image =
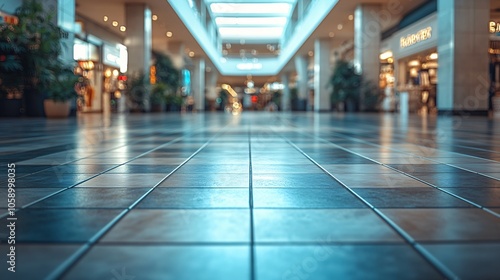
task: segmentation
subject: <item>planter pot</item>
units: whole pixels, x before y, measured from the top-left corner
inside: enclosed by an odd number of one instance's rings
[[[151,107],[151,112],[163,112],[164,110],[164,105],[162,104],[152,104]]]
[[[1,99],[0,102],[0,116],[7,117],[19,117],[21,114],[22,110],[23,100],[21,99]]]
[[[69,101],[63,102],[56,102],[52,100],[46,100],[44,101],[44,105],[45,113],[47,118],[65,118],[69,116],[70,110],[70,103]]]

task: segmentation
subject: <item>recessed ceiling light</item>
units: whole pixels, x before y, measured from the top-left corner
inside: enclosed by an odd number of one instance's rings
[[[116,27],[117,26],[120,24],[116,21],[114,21],[113,20],[112,25]]]
[[[353,20],[353,15],[352,14],[348,16],[349,21],[350,20]]]
[[[330,32],[329,35],[330,38],[333,38],[335,36],[334,32]]]
[[[153,16],[152,14],[152,20],[155,21],[159,18],[158,17],[155,13]]]
[[[190,57],[194,57],[195,53],[192,51],[190,51],[189,54]]]
[[[313,56],[314,55],[313,51],[309,51],[308,54],[309,56]]]
[[[120,31],[124,32],[125,30],[126,32],[126,27],[122,25],[120,28]]]
[[[167,33],[166,31],[166,36],[170,38],[171,37],[173,36],[173,33],[169,31]]]
[[[343,26],[342,24],[338,24],[337,28],[339,29],[337,30],[342,30]]]
[[[104,22],[107,22],[109,20],[108,16],[104,16],[103,19]]]

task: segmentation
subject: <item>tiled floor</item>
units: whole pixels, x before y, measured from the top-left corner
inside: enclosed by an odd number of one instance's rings
[[[66,120],[22,119],[0,119],[0,156],[2,160],[0,197],[1,279],[246,279],[250,280],[285,279],[500,279],[500,122],[478,117],[411,117],[403,120],[399,115],[275,114],[245,112],[238,116],[223,114],[166,115],[162,114],[113,116],[109,119],[99,115],[88,115]],[[7,162],[16,162],[16,273],[7,272],[8,205]]]

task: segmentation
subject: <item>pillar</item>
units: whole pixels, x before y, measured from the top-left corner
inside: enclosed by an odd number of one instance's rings
[[[328,88],[328,82],[331,75],[330,56],[330,40],[321,38],[316,40],[314,44],[314,111],[317,112],[329,111],[331,106],[330,97],[330,92]]]
[[[437,108],[440,113],[450,113],[464,111],[487,111],[489,79],[488,65],[489,61],[488,52],[489,45],[488,22],[490,18],[490,0],[471,1],[467,0],[438,0],[438,59],[439,63],[437,93]]]
[[[289,82],[289,73],[283,73],[281,77],[281,82],[283,85],[282,95],[281,104],[281,110],[284,111],[290,111],[291,109],[291,100]]]
[[[75,0],[58,0],[57,7],[57,24],[63,31],[61,42],[62,51],[61,55],[61,59],[67,63],[74,63],[74,51],[73,47],[74,43],[75,14]]]
[[[359,4],[356,8],[354,18],[354,63],[357,69],[363,76],[363,82],[371,82],[378,86],[380,67],[380,61],[379,60],[381,35],[380,18],[379,12],[380,10],[380,5],[376,4]],[[364,96],[360,95],[360,109],[364,110]]]
[[[206,75],[206,97],[208,104],[209,102],[208,107],[210,111],[215,111],[216,107],[216,99],[218,98],[218,94],[216,89],[217,85],[218,73],[213,69],[212,68],[209,72],[207,68]]]
[[[297,75],[297,90],[298,102],[297,106],[298,110],[303,111],[307,110],[308,87],[307,62],[308,64],[307,58],[303,56],[295,56],[295,64]]]
[[[128,52],[128,74],[133,75],[140,72],[144,73],[147,80],[149,80],[149,74],[151,63],[152,41],[152,26],[151,11],[147,5],[142,3],[125,3],[125,14],[127,31],[126,32],[126,40],[125,40]],[[150,107],[149,102],[149,93],[146,93],[144,101],[145,106],[144,110],[149,111]]]
[[[204,58],[194,58],[194,66],[192,78],[192,94],[194,98],[195,102],[195,109],[198,111],[205,111],[205,62]]]

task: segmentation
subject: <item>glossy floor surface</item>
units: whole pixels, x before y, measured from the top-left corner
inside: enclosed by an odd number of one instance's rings
[[[2,159],[0,198],[1,218],[0,279],[246,279],[250,280],[285,279],[499,279],[500,268],[500,122],[477,117],[418,117],[402,118],[398,115],[274,114],[245,112],[237,116],[226,114],[197,114],[171,115],[161,114],[112,116],[88,115],[66,120],[22,119],[0,119],[0,155]],[[15,162],[16,213],[10,216],[8,210],[7,165]],[[12,233],[6,225],[8,216],[15,217],[16,273],[7,272],[10,247],[6,242]]]

